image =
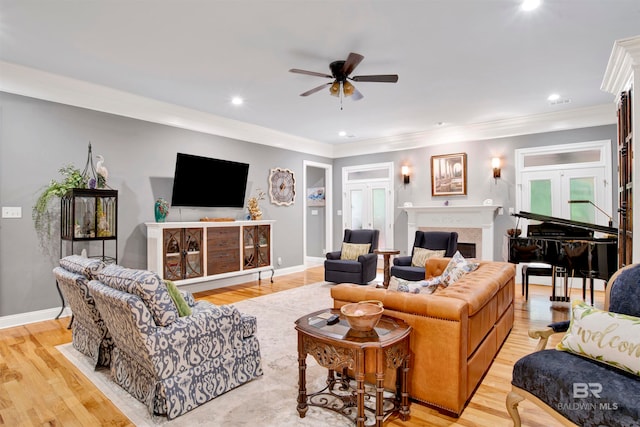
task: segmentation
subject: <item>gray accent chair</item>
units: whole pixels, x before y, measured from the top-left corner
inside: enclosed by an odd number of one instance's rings
[[[112,334],[114,342],[111,366],[112,379],[137,399],[146,405],[150,414],[163,415],[171,420],[263,374],[259,343],[256,336],[257,324],[256,317],[240,313],[233,305],[216,306],[203,300],[191,305],[191,315],[180,316],[163,280],[151,271],[129,269],[115,265],[108,265],[88,284],[99,311]]]
[[[325,270],[325,281],[336,283],[347,283],[366,284],[375,279],[377,272],[377,263],[378,255],[373,252],[378,248],[379,230],[371,229],[360,229],[356,230],[346,229],[344,233],[343,243],[365,244],[370,243],[369,253],[359,256],[357,260],[341,260],[342,251],[327,252],[324,264]]]
[[[398,256],[393,259],[393,265],[390,270],[390,275],[403,279],[411,281],[417,281],[425,279],[425,267],[412,266],[412,259],[415,247],[418,247],[433,250],[445,250],[444,257],[452,257],[457,252],[458,232],[432,231],[426,231],[416,230],[411,256]]]
[[[640,426],[640,377],[607,364],[569,352],[552,349],[544,349],[551,334],[568,331],[569,321],[552,323],[547,329],[529,331],[529,336],[540,339],[536,351],[522,358],[515,363],[512,375],[512,390],[506,398],[506,405],[515,427],[521,426],[521,421],[517,404],[526,398],[548,412],[565,425],[579,425],[585,427],[616,426]],[[619,270],[610,279],[606,290],[605,310],[640,318],[640,264],[633,264]],[[599,385],[597,394],[587,393],[586,397],[581,394],[576,395],[574,388],[578,383]]]
[[[95,368],[102,367],[109,367],[111,362],[111,354],[113,346],[113,340],[96,305],[88,287],[89,281],[95,278],[105,265],[101,260],[94,258],[87,258],[76,255],[72,255],[62,258],[59,262],[60,266],[54,268],[53,273],[60,291],[72,312],[72,344],[75,349],[87,356],[92,360]]]

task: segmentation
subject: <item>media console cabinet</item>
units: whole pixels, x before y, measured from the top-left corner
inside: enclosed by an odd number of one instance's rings
[[[159,223],[155,222],[145,223],[147,230],[147,269],[156,272],[161,278],[174,281],[178,285],[188,284],[237,276],[245,274],[258,273],[259,277],[262,271],[271,271],[271,281],[273,281],[274,269],[272,261],[272,238],[273,220],[256,220],[254,221],[231,221],[171,222]]]

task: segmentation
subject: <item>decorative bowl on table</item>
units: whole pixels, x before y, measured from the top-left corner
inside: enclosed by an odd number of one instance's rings
[[[520,228],[514,229],[515,228],[511,228],[507,230],[507,234],[511,237],[517,237],[521,234],[522,230]]]
[[[383,313],[384,309],[382,302],[375,300],[367,300],[359,302],[347,304],[341,307],[341,312],[346,318],[352,330],[364,332],[373,330],[378,323]]]

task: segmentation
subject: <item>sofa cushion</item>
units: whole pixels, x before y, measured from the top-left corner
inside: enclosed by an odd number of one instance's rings
[[[471,262],[467,260],[457,251],[451,259],[441,276],[443,286],[446,287],[455,282],[464,275],[477,269],[480,263],[475,262]]]
[[[95,279],[100,271],[105,267],[105,263],[101,260],[96,258],[88,258],[77,255],[70,255],[59,260],[60,266],[66,270],[78,274],[80,274],[91,280]]]
[[[412,293],[415,294],[433,294],[441,283],[440,277],[436,277],[428,280],[411,281],[391,276],[387,289],[392,291]]]
[[[577,300],[572,303],[572,314],[569,329],[558,344],[557,349],[574,353],[606,363],[634,374],[640,376],[640,318],[597,309],[581,301]]]
[[[150,271],[131,269],[116,265],[107,265],[98,275],[97,280],[108,286],[121,291],[136,295],[144,302],[152,316],[157,326],[167,326],[174,322],[179,316],[176,306],[170,296],[166,286],[157,274]]]
[[[434,250],[418,247],[414,247],[411,262],[411,266],[416,267],[420,267],[424,268],[426,264],[427,259],[434,257],[443,257],[445,254],[445,250]]]
[[[356,261],[360,255],[364,255],[368,253],[371,246],[371,243],[363,244],[347,243],[343,243],[341,253],[341,260],[349,260]]]

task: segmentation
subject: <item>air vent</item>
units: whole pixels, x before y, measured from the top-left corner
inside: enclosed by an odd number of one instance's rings
[[[559,99],[551,101],[549,101],[549,105],[553,106],[554,105],[558,105],[567,104],[571,103],[571,99],[567,98],[563,99]]]

